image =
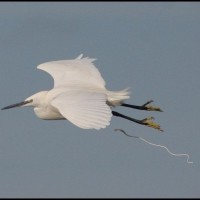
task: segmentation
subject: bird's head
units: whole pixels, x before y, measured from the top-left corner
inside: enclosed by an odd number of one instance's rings
[[[23,101],[18,103],[13,104],[2,108],[1,110],[2,110],[18,107],[33,106],[35,106],[33,107],[40,105],[44,100],[47,93],[47,91],[43,91],[39,92],[29,97]]]

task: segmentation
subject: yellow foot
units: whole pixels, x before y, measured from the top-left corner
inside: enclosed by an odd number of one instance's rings
[[[148,105],[154,101],[152,100],[151,100],[147,102],[143,105],[141,106],[145,108],[145,110],[150,111],[156,111],[163,112],[159,107]]]
[[[148,117],[146,118],[142,120],[141,119],[142,124],[147,126],[158,130],[163,132],[163,131],[160,126],[160,125],[152,121],[154,118],[152,117]]]

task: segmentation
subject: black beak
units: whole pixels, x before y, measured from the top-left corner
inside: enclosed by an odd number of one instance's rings
[[[19,107],[31,102],[32,102],[32,98],[31,100],[29,100],[18,103],[7,106],[1,109],[2,110],[8,109],[16,107]]]

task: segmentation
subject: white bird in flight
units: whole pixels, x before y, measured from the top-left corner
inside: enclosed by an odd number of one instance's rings
[[[129,117],[112,110],[115,106],[123,106],[141,110],[154,111],[162,111],[160,108],[149,105],[153,100],[149,101],[141,106],[126,104],[123,102],[129,98],[129,93],[128,88],[120,91],[110,91],[105,88],[105,82],[100,73],[93,63],[94,59],[82,56],[82,54],[75,59],[71,60],[63,60],[47,62],[39,65],[37,68],[45,71],[53,77],[54,81],[54,86],[52,90],[38,92],[19,103],[4,107],[2,110],[18,107],[32,106],[36,115],[40,118],[46,120],[61,119],[65,119],[77,126],[84,129],[99,129],[104,128],[110,124],[111,118],[113,116],[124,118],[142,125],[145,125],[161,131],[160,125],[152,121],[155,118],[150,117],[140,120]]]

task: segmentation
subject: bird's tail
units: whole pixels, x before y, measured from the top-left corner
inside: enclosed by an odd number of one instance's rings
[[[131,88],[127,88],[119,91],[109,91],[107,92],[108,98],[108,105],[113,106],[117,106],[122,104],[124,100],[128,99],[130,98],[129,94],[130,96],[130,92],[129,89]]]

